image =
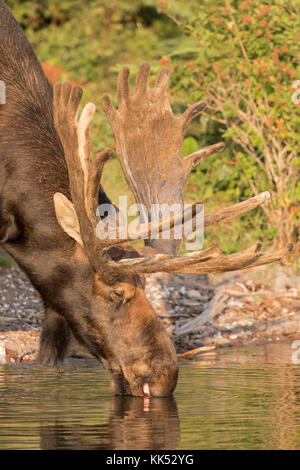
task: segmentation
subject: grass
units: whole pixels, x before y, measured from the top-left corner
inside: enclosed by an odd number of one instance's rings
[[[0,268],[9,268],[14,266],[15,264],[11,257],[8,255],[4,254],[0,254]]]

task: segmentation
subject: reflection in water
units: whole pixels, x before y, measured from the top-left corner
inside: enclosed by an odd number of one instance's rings
[[[113,397],[111,405],[111,411],[107,423],[98,425],[83,425],[78,423],[71,426],[64,424],[64,420],[58,420],[53,424],[40,426],[41,449],[105,449],[109,450],[120,449],[124,450],[133,449],[175,449],[179,441],[179,421],[176,403],[173,398],[152,399],[145,409],[143,397]]]
[[[259,347],[221,350],[214,364],[183,363],[180,368],[179,383],[174,398],[152,398],[112,397],[106,372],[93,360],[74,360],[66,362],[63,375],[51,367],[42,367],[37,364],[22,364],[0,367],[0,449],[192,449],[300,449],[300,366],[291,364],[291,345],[271,344]]]

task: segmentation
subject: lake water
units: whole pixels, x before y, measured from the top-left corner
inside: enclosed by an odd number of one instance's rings
[[[290,344],[269,344],[260,346],[221,350],[214,361],[208,360],[195,363],[183,363],[180,368],[179,382],[174,398],[150,399],[112,397],[106,372],[94,360],[71,360],[64,364],[63,373],[50,367],[42,367],[36,364],[0,366],[0,449],[300,449],[300,365],[292,365],[291,356],[293,351]]]

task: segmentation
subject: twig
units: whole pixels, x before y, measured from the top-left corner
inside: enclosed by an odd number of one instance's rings
[[[177,26],[181,26],[181,22],[177,19],[175,15],[170,13],[167,13],[166,16],[174,22]]]
[[[204,352],[211,351],[215,349],[215,346],[213,345],[211,346],[205,346],[201,347],[178,354],[178,357],[181,358],[192,355],[195,355]]]
[[[36,349],[33,350],[29,352],[24,353],[23,355],[19,357],[19,361],[22,362],[24,358],[24,357],[28,355],[29,356],[35,353],[36,351]]]

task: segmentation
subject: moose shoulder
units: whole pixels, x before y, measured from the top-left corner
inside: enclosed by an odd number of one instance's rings
[[[145,256],[125,243],[132,240],[131,236],[101,239],[96,236],[98,203],[109,202],[100,184],[103,165],[112,152],[104,151],[91,160],[89,153],[88,130],[95,111],[94,104],[88,103],[78,119],[78,111],[82,98],[82,89],[68,85],[56,84],[54,93],[20,27],[4,4],[0,0],[0,79],[6,84],[6,103],[0,106],[0,244],[12,255],[40,293],[45,305],[45,318],[42,329],[39,359],[45,363],[55,363],[64,359],[69,343],[73,338],[104,364],[111,376],[111,387],[116,394],[165,396],[171,394],[176,385],[178,369],[174,346],[144,294],[144,274],[161,271],[189,273],[216,272],[246,268],[276,261],[287,254],[290,247],[261,254],[259,244],[235,255],[223,256],[217,247],[186,255],[177,256],[178,242],[171,234],[170,240],[153,240],[150,236],[161,234],[165,228],[165,220],[142,221],[138,233],[150,247]],[[167,99],[168,69],[162,69],[154,88],[148,88],[149,65],[145,63],[139,69],[135,94],[130,97],[128,81],[129,70],[125,67],[120,73],[118,83],[118,111],[113,107],[107,95],[103,99],[103,106],[115,134],[118,155],[126,178],[137,201],[149,208],[153,202],[183,204],[183,188],[185,179],[195,164],[224,147],[221,143],[202,149],[183,159],[179,151],[188,123],[203,111],[205,103],[193,104],[180,118],[174,117]],[[266,192],[248,200],[205,216],[205,226],[234,217],[258,206],[268,197]],[[178,213],[171,221],[171,229],[189,218],[194,222],[197,211],[194,205],[190,211]],[[147,179],[139,157],[142,152],[147,170]],[[154,143],[159,139],[160,153]],[[160,178],[157,170],[161,164]]]

